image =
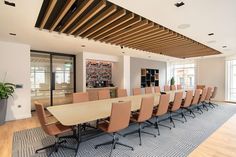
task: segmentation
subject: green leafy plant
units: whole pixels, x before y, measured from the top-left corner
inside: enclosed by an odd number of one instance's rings
[[[175,85],[175,80],[173,76],[170,81],[171,86],[172,85]]]
[[[0,82],[0,99],[7,99],[10,97],[8,96],[13,96],[13,94],[15,90],[15,85],[11,83],[8,83]]]

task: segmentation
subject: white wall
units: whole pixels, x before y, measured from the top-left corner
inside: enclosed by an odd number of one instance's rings
[[[218,94],[217,92],[216,100],[220,100],[221,101],[225,100],[225,57],[218,57],[216,58],[211,58],[201,59],[197,60],[197,65],[198,69],[197,76],[197,84],[203,84],[209,86],[217,86],[218,88]]]
[[[3,78],[6,72],[7,72],[6,80],[4,81],[9,82],[16,84],[22,84],[24,88],[15,90],[14,99],[10,98],[9,99],[8,103],[6,120],[10,120],[21,119],[31,117],[31,107],[30,78],[30,47],[29,45],[19,44],[14,43],[2,42],[0,40],[0,80],[1,82]]]
[[[141,69],[144,68],[159,69],[159,85],[162,89],[165,84],[166,84],[167,68],[167,64],[166,62],[158,61],[154,61],[145,59],[135,58],[131,57],[130,62],[130,87],[131,89],[136,87],[140,87],[141,85]]]

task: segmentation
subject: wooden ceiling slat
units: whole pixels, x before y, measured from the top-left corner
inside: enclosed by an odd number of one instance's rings
[[[76,32],[75,33],[76,37],[78,35],[80,35],[88,30],[97,24],[102,21],[113,13],[117,10],[117,7],[114,5],[113,5],[107,9],[99,15],[94,19],[80,29]]]
[[[59,31],[60,33],[65,31],[80,15],[92,4],[94,0],[85,0],[87,1],[83,1],[82,3],[76,10],[72,15],[67,21],[60,29]]]
[[[101,40],[110,36],[120,31],[125,29],[126,28],[136,24],[137,23],[141,21],[141,18],[138,16],[133,19],[130,19],[132,20],[126,22],[119,26],[115,28],[110,30],[102,35],[95,38],[95,40],[100,40],[101,42]]]
[[[157,53],[162,52],[163,52],[170,55],[177,54],[186,55],[184,54],[189,54],[193,53],[194,54],[195,53],[208,51],[210,49],[203,48],[205,49],[196,49],[188,50],[188,51],[185,49],[173,51],[161,51],[155,50]]]
[[[46,13],[45,13],[43,18],[40,24],[39,28],[41,31],[44,27],[49,17],[55,6],[57,2],[57,0],[50,0],[49,4],[47,8]]]
[[[149,35],[143,38],[143,37],[138,38],[133,40],[128,43],[125,44],[129,46],[130,46],[139,44],[144,42],[145,41],[151,41],[155,39],[156,40],[157,40],[164,36],[165,37],[172,36],[172,34],[171,34],[167,31],[162,31],[164,32],[159,32],[152,34]]]
[[[149,24],[148,21],[149,20],[144,19],[146,20],[141,21],[141,22],[134,25],[129,28],[127,28],[124,30],[122,30],[116,33],[111,36],[108,36],[110,37],[103,40],[100,41],[110,42],[114,39],[121,37],[130,33],[134,33],[136,30],[140,30],[140,29],[144,28],[144,26]]]
[[[140,29],[136,30],[132,33],[131,32],[126,35],[123,35],[122,37],[115,39],[109,43],[114,44],[116,44],[117,46],[118,43],[126,41],[130,39],[131,38],[133,38],[140,35],[141,34],[143,34],[151,32],[156,29],[157,29],[157,26],[152,22],[151,22],[147,25],[143,26],[143,28],[138,28]]]
[[[100,11],[104,8],[107,4],[105,0],[101,0],[96,6],[78,21],[76,25],[71,28],[73,29],[71,29],[66,33],[70,35],[74,33],[75,32],[88,21]]]
[[[172,47],[164,48],[158,48],[158,50],[163,51],[168,50],[172,50],[184,48],[187,48],[192,47],[197,45],[194,43],[190,43],[192,44],[187,44],[179,46]],[[196,47],[203,47],[200,45],[198,46]],[[205,47],[204,46],[204,48],[205,48]]]
[[[63,8],[60,12],[57,17],[54,21],[52,26],[50,28],[50,32],[54,30],[58,24],[62,19],[68,11],[73,4],[74,4],[75,0],[68,0]]]
[[[107,26],[100,30],[95,33],[92,33],[94,34],[88,36],[87,38],[91,39],[91,38],[95,40],[96,40],[97,37],[102,35],[107,32],[115,28],[116,28],[121,25],[130,20],[134,18],[134,13],[130,13],[122,17],[116,21],[115,21]]]
[[[110,16],[93,27],[84,33],[80,35],[84,38],[87,37],[92,34],[100,30],[113,22],[117,20],[125,15],[126,15],[126,10],[123,9]]]

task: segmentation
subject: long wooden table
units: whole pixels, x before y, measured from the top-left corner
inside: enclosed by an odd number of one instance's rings
[[[66,126],[78,126],[78,133],[75,137],[78,143],[75,156],[76,156],[79,148],[79,144],[81,143],[81,124],[109,117],[111,113],[112,103],[118,102],[121,101],[131,101],[131,110],[134,111],[140,109],[142,97],[149,97],[153,96],[154,98],[154,106],[158,105],[159,103],[160,93],[154,93],[152,94],[145,94],[141,95],[131,96],[116,98],[101,100],[92,101],[77,103],[63,105],[55,106],[48,107],[47,110],[62,124]],[[175,93],[178,92],[183,91],[185,94],[184,90],[178,90],[174,91],[169,91],[164,93],[170,94],[170,101],[173,101]]]

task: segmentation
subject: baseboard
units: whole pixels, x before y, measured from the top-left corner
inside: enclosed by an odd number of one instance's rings
[[[18,120],[23,119],[30,118],[33,116],[30,114],[26,114],[28,115],[15,115],[14,117],[8,118],[5,120],[8,121]]]

